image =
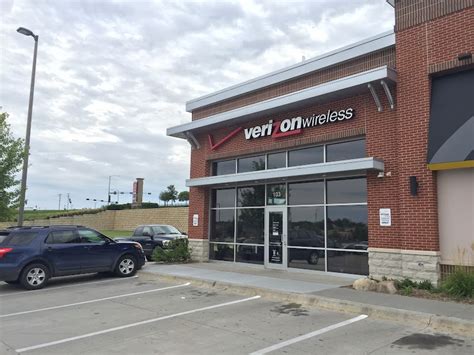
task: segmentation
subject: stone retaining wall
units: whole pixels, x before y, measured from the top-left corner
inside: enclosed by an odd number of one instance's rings
[[[25,226],[38,225],[81,225],[99,230],[134,230],[137,225],[144,224],[169,224],[174,226],[180,230],[186,232],[188,231],[188,207],[160,207],[162,208],[119,210],[109,210],[98,213],[47,219],[41,219],[23,222]],[[16,224],[13,222],[7,223],[1,222],[0,228],[4,228]]]
[[[414,281],[420,281],[429,280],[436,286],[440,279],[440,253],[432,251],[406,250],[375,248],[369,248],[369,270],[370,276],[380,280],[383,276],[389,279],[397,279],[408,278]]]

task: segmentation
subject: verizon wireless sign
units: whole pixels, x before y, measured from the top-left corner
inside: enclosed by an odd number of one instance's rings
[[[277,121],[269,120],[269,122],[265,124],[244,129],[245,139],[247,140],[270,136],[276,138],[288,136],[302,133],[303,129],[351,119],[353,118],[355,113],[352,107],[344,110],[336,111],[329,110],[325,113],[312,115],[304,118],[300,116],[292,118],[285,119],[281,121]]]

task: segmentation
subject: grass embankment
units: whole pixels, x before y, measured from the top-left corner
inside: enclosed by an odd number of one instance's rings
[[[114,230],[101,230],[100,232],[105,235],[111,238],[122,237],[130,237],[133,233],[133,231]]]
[[[56,216],[68,213],[76,213],[80,210],[70,210],[66,211],[62,210],[26,210],[24,213],[24,218],[25,220],[46,219],[50,217]]]

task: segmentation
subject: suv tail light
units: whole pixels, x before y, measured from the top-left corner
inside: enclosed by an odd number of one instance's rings
[[[0,248],[0,259],[4,257],[5,255],[13,250],[12,248]]]

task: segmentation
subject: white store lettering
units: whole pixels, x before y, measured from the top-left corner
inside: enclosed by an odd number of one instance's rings
[[[353,108],[347,108],[346,110],[334,111],[329,110],[325,113],[316,115],[316,114],[304,118],[300,116],[292,118],[285,119],[280,122],[275,122],[272,120],[265,124],[244,129],[245,139],[247,140],[259,138],[267,136],[272,136],[275,138],[292,134],[300,133],[300,130],[306,128],[323,125],[327,123],[334,123],[338,121],[348,120],[355,116]]]

